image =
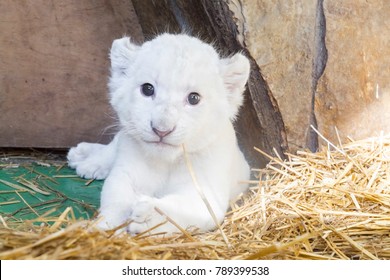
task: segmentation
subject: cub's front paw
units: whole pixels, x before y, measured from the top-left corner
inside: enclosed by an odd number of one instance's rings
[[[103,151],[106,145],[87,143],[84,142],[79,144],[75,147],[71,148],[67,156],[68,161],[68,165],[72,168],[76,169],[76,173],[81,177],[88,179],[105,179],[108,175],[110,171],[111,166],[109,161],[105,159]]]
[[[157,199],[145,196],[140,199],[133,209],[131,217],[131,222],[128,228],[129,233],[133,234],[138,234],[147,231],[153,227],[162,224],[164,224],[148,232],[151,233],[158,233],[167,231],[166,225],[167,223],[165,218],[155,210],[156,204]]]

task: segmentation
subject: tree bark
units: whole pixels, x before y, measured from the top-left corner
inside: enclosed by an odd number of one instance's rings
[[[248,161],[252,167],[264,167],[270,160],[254,151],[254,146],[271,155],[275,155],[274,150],[283,158],[287,147],[286,134],[283,121],[276,101],[272,95],[268,86],[262,76],[259,67],[246,48],[237,39],[238,31],[232,13],[224,0],[163,0],[159,1],[147,0],[131,0],[135,10],[145,38],[149,39],[158,34],[164,32],[179,33],[183,32],[198,37],[207,42],[212,42],[218,49],[222,56],[227,56],[240,51],[247,56],[251,63],[251,72],[247,88],[244,94],[245,100],[235,125],[239,143]]]

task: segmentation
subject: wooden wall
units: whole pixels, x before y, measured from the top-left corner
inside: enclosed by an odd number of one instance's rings
[[[139,41],[144,40],[131,1],[115,0],[73,0],[51,1],[37,0],[29,1],[0,0],[0,147],[42,147],[61,148],[71,146],[81,141],[96,141],[105,142],[112,136],[104,129],[115,123],[107,101],[107,77],[109,73],[108,53],[112,40],[125,34],[130,35]]]
[[[185,31],[217,46],[223,56],[239,52],[243,53],[251,60],[251,73],[245,93],[245,104],[235,125],[240,145],[252,166],[264,166],[270,160],[253,151],[255,146],[270,154],[274,154],[274,148],[281,157],[288,146],[283,122],[278,106],[261,74],[258,66],[243,42],[234,17],[225,0],[212,1],[204,0],[172,0],[168,1],[140,0],[82,0],[46,1],[40,0],[24,1],[0,0],[0,147],[25,147],[66,148],[83,141],[106,143],[113,135],[116,130],[105,130],[115,123],[115,114],[111,111],[107,97],[107,77],[109,73],[108,52],[113,39],[118,38],[125,34],[130,35],[137,43],[156,34],[168,31],[175,33]]]

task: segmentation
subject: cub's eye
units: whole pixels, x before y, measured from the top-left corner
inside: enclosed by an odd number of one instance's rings
[[[187,100],[190,105],[196,105],[200,102],[201,98],[201,97],[198,93],[194,92],[193,92],[188,95]]]
[[[149,84],[150,83],[146,83],[141,86],[141,90],[142,94],[148,97],[153,96],[154,94],[154,89],[153,85]]]

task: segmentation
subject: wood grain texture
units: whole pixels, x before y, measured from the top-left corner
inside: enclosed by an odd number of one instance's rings
[[[107,98],[107,77],[109,73],[108,52],[113,39],[129,33],[142,42],[142,37],[137,20],[131,5],[128,1],[114,0],[110,1],[96,0],[75,1],[70,0],[60,1],[22,1],[0,0],[0,147],[39,147],[62,148],[71,146],[81,141],[107,142],[110,136],[104,129],[113,123],[113,116]]]

